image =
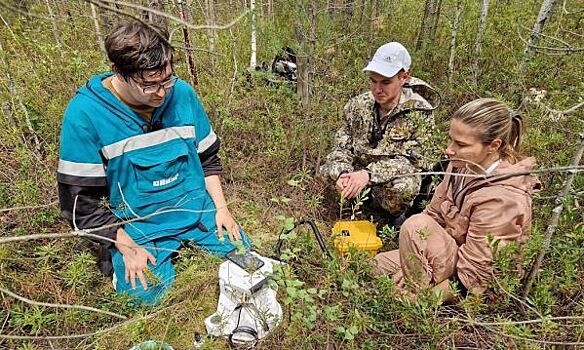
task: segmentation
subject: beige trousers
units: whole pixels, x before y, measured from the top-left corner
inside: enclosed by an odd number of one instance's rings
[[[454,274],[458,257],[458,247],[455,240],[447,233],[445,229],[429,216],[422,213],[408,218],[401,227],[399,238],[399,249],[378,254],[375,258],[376,262],[375,274],[390,274],[399,286],[403,286],[403,281],[411,281],[420,287],[438,284]]]

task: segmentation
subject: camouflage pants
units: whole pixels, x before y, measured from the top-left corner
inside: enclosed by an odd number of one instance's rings
[[[388,183],[371,187],[371,193],[373,200],[377,202],[382,208],[394,216],[398,216],[406,211],[411,205],[419,190],[421,182],[421,176],[408,176],[406,177],[398,178]]]

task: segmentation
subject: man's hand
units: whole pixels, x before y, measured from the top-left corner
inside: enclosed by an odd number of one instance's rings
[[[224,240],[223,229],[224,227],[229,235],[229,240],[232,242],[241,240],[240,230],[239,226],[226,206],[217,210],[216,216],[215,218],[216,220],[217,234],[220,240]]]
[[[369,182],[369,173],[365,170],[361,170],[355,172],[347,173],[340,175],[337,181],[336,186],[339,191],[346,198],[351,199],[357,196]]]
[[[144,290],[148,289],[147,283],[144,274],[145,270],[148,269],[148,260],[151,264],[156,265],[156,260],[154,256],[144,248],[136,246],[135,242],[132,239],[122,228],[117,229],[116,244],[116,248],[122,253],[125,269],[125,279],[126,283],[131,283],[132,289],[136,289],[136,276],[143,286]]]
[[[336,187],[337,191],[342,193],[345,188],[348,184],[348,173],[344,173],[339,176],[336,183]]]

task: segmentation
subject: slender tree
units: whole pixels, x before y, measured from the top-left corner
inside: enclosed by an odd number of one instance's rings
[[[426,0],[424,4],[424,13],[422,19],[418,36],[415,49],[419,50],[428,39],[431,25],[432,21],[432,14],[434,10],[434,6],[435,0]]]
[[[187,26],[182,26],[183,37],[185,49],[185,54],[189,68],[191,84],[194,87],[198,85],[198,75],[197,70],[194,59],[189,38],[189,34]],[[187,20],[183,0],[178,0],[177,2],[179,6],[179,18],[183,21]]]
[[[551,15],[556,0],[544,0],[541,5],[539,13],[525,48],[522,60],[519,67],[520,74],[524,71],[526,63],[528,62],[532,55],[533,51],[533,46],[537,45],[543,29],[544,25]]]
[[[98,46],[100,49],[104,54],[106,53],[103,36],[101,32],[99,20],[96,6],[92,3],[90,5],[91,10],[91,14],[94,24],[96,35],[97,42]]]
[[[434,42],[436,36],[437,30],[439,23],[442,5],[443,1],[441,0],[437,0],[433,9],[432,16],[432,23],[429,35],[430,35],[429,40],[433,46]]]
[[[207,32],[209,43],[209,50],[211,54],[211,62],[212,70],[215,71],[216,65],[216,55],[217,51],[216,47],[218,39],[217,34],[217,30],[212,27],[216,25],[215,4],[215,0],[205,0],[206,8],[207,19],[206,21],[210,26]]]
[[[448,80],[450,84],[453,78],[454,66],[454,62],[456,54],[456,42],[458,29],[463,8],[464,2],[463,0],[458,0],[454,20],[452,26],[451,32],[450,53],[448,67]]]
[[[256,58],[257,53],[256,38],[257,34],[256,29],[256,4],[255,0],[250,0],[250,8],[252,16],[251,23],[251,52],[249,70],[252,71],[256,69],[257,63],[257,56]]]
[[[472,68],[473,80],[476,86],[478,77],[479,65],[482,48],[483,39],[487,26],[487,20],[490,2],[489,0],[483,0],[480,13],[478,29],[475,47],[475,55],[473,59]]]
[[[45,2],[49,16],[50,20],[51,18],[52,29],[55,41],[57,46],[61,48],[62,44],[59,31],[57,25],[52,6],[49,0],[45,0]]]

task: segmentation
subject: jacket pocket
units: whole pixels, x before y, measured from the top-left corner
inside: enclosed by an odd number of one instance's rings
[[[174,142],[164,147],[157,147],[150,150],[146,150],[129,155],[128,159],[134,174],[135,187],[137,192],[137,197],[146,204],[161,202],[175,198],[180,195],[184,194],[188,189],[186,185],[191,174],[192,165],[190,164],[188,147],[182,142]]]

